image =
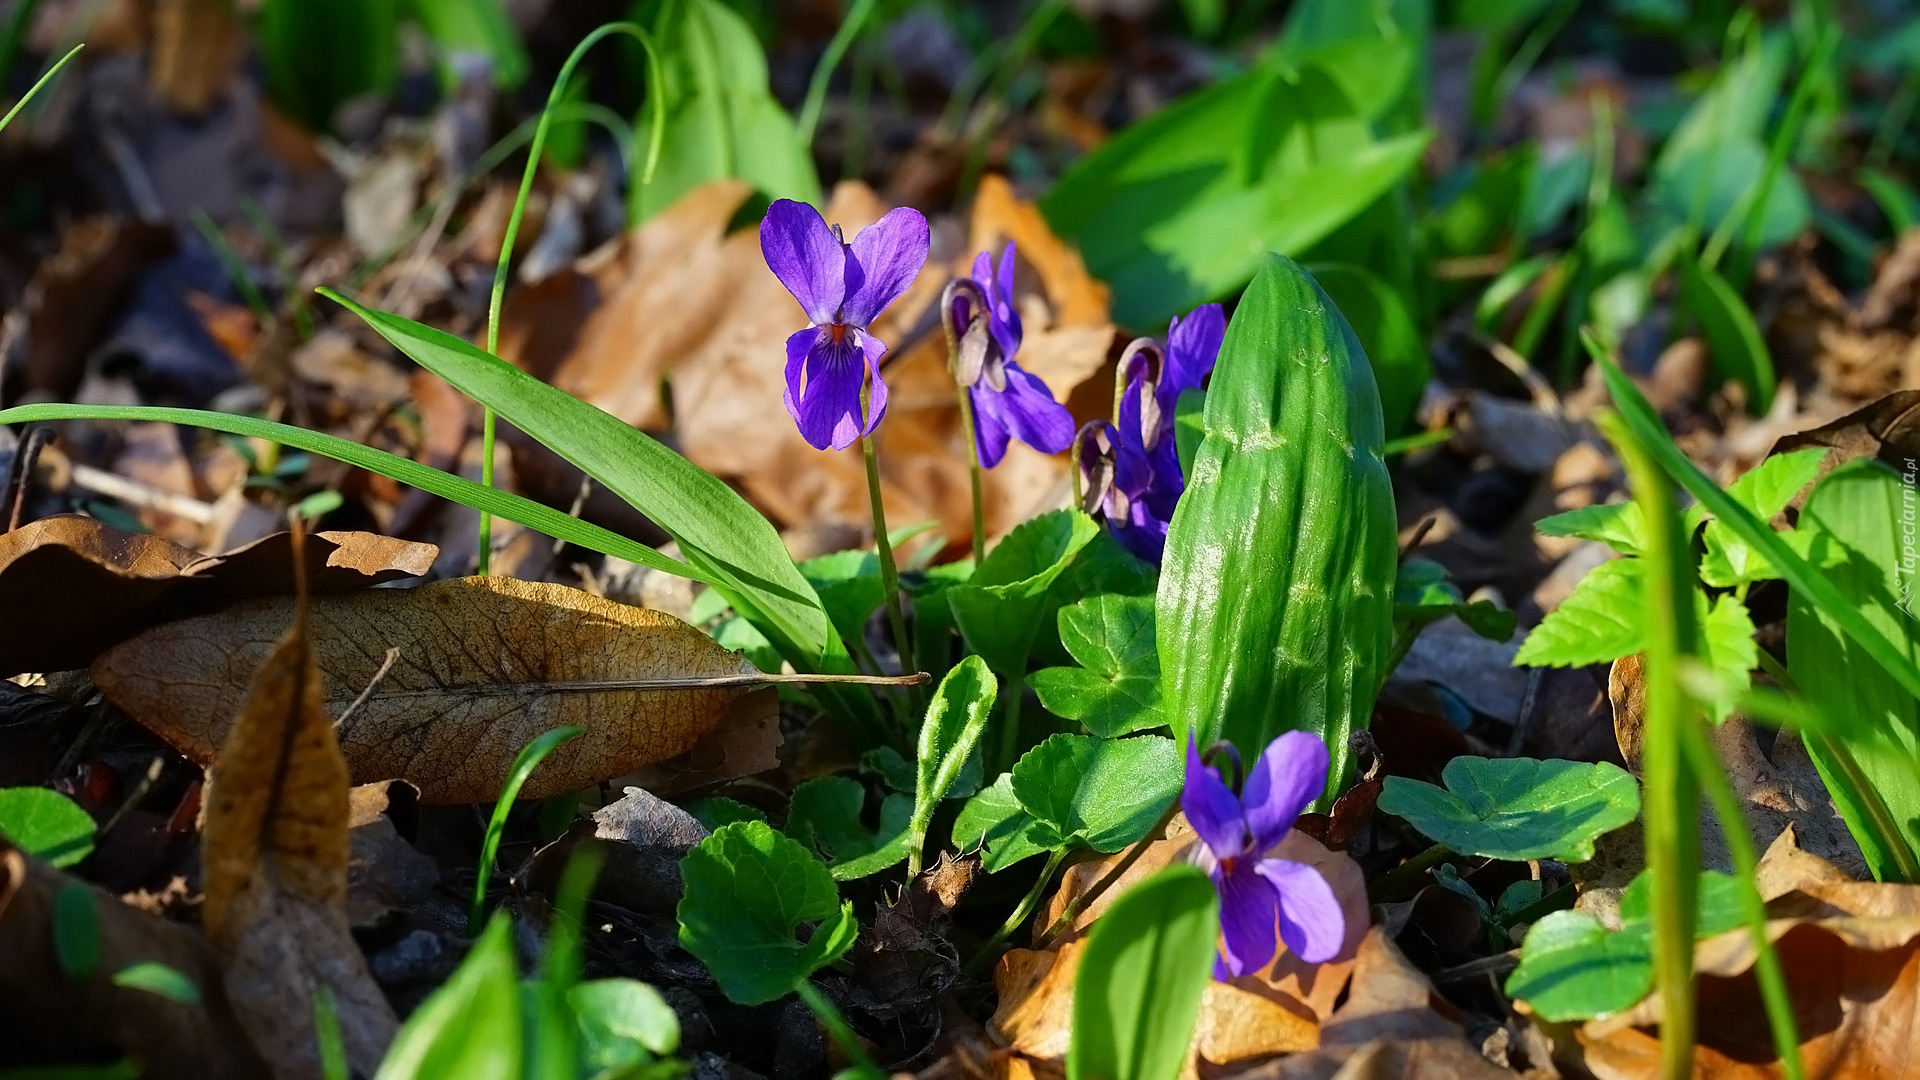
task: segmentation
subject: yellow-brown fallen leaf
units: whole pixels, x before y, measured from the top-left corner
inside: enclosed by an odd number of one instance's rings
[[[1757,876],[1771,916],[1767,933],[1779,953],[1799,1024],[1801,1061],[1808,1076],[1840,1079],[1913,1076],[1913,1040],[1920,1027],[1920,885],[1880,884],[1848,880],[1824,860],[1800,850],[1790,829],[1768,849]],[[1695,954],[1700,1022],[1694,1076],[1713,1080],[1758,1080],[1781,1075],[1752,968],[1755,953],[1745,928],[1700,941]],[[1618,1017],[1586,1023],[1576,1033],[1587,1067],[1602,1080],[1639,1080],[1660,1075],[1657,1028],[1662,1004],[1655,994]]]
[[[128,533],[91,518],[63,515],[41,519],[0,536],[0,611],[31,615],[0,620],[0,675],[84,668],[104,649],[158,623],[215,610],[242,599],[291,592],[294,578],[289,533],[275,534],[223,555],[213,557],[155,536]],[[340,593],[427,572],[438,552],[434,546],[361,532],[325,532],[306,537],[304,555],[310,588],[317,594]]]
[[[736,700],[764,679],[744,657],[721,647],[700,630],[662,613],[621,605],[565,586],[493,577],[452,580],[406,590],[375,590],[312,601],[311,635],[324,685],[323,709],[336,718],[372,684],[365,704],[340,727],[339,742],[356,783],[402,778],[416,787],[425,803],[485,802],[496,797],[518,752],[542,732],[578,723],[587,734],[560,747],[533,774],[521,795],[531,800],[574,791],[680,755],[720,723]],[[222,612],[157,627],[106,652],[91,668],[96,683],[114,702],[189,757],[204,764],[214,759],[242,702],[250,673],[265,660],[294,606],[285,598],[244,603]],[[389,648],[399,648],[399,659],[385,679],[374,680]]]
[[[0,837],[0,1002],[0,1056],[9,1065],[63,1065],[128,1056],[142,1061],[150,1077],[208,1080],[255,1080],[268,1072],[235,1019],[214,952],[200,931],[129,906],[108,893],[28,857]],[[99,959],[92,972],[80,977],[64,972],[56,956],[52,923],[57,895],[73,887],[83,891],[96,914],[99,928]],[[190,1006],[141,989],[114,985],[113,976],[134,964],[160,962],[183,975],[198,988],[200,1004]]]
[[[350,808],[348,770],[323,701],[321,674],[309,637],[304,591],[292,613],[292,625],[259,664],[208,780],[202,840],[204,883],[203,925],[221,959],[225,984],[240,1022],[279,1080],[317,1080],[324,1076],[314,1026],[314,1003],[318,987],[326,987],[334,999],[347,1063],[360,1075],[374,1074],[398,1025],[352,936],[347,913]]]
[[[1210,982],[1203,994],[1188,1075],[1214,1075],[1222,1067],[1320,1046],[1320,1033],[1353,969],[1356,951],[1368,931],[1368,911],[1361,869],[1344,853],[1330,851],[1306,834],[1293,831],[1268,854],[1313,865],[1329,880],[1347,916],[1347,946],[1331,962],[1315,965],[1301,962],[1283,947],[1266,969],[1225,982]],[[1073,986],[1086,929],[1131,885],[1186,857],[1197,840],[1180,814],[1175,816],[1164,839],[1154,840],[1118,880],[1083,910],[1055,950],[1010,950],[993,973],[1000,1006],[988,1023],[999,1039],[1026,1058],[1055,1067],[1063,1060],[1071,1035]],[[1120,853],[1070,868],[1037,925],[1046,927],[1125,854]]]

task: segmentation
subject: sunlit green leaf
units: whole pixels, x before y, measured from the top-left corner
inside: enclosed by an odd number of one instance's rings
[[[686,893],[678,907],[680,944],[709,967],[724,994],[737,1004],[756,1005],[782,998],[815,970],[842,957],[851,947],[859,927],[850,903],[840,905],[833,877],[803,846],[757,821],[724,825],[690,851],[681,864]],[[804,944],[795,937],[795,928],[806,922],[820,923]]]
[[[1217,894],[1212,882],[1198,867],[1174,864],[1127,890],[1095,922],[1081,957],[1073,993],[1073,1034],[1068,1053],[1068,1080],[1175,1080],[1187,1062],[1203,993],[1210,981],[1219,926]]]
[[[1519,861],[1546,858],[1579,863],[1592,858],[1594,839],[1633,820],[1640,810],[1639,785],[1623,770],[1611,764],[1525,758],[1493,759],[1464,755],[1451,759],[1442,772],[1445,788],[1402,777],[1388,777],[1377,805],[1381,811],[1402,818],[1428,838],[1458,853]]]

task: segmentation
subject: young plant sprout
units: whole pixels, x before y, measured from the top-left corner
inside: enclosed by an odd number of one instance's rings
[[[1346,933],[1344,913],[1327,880],[1311,865],[1265,855],[1284,838],[1297,817],[1324,791],[1331,756],[1324,742],[1313,733],[1295,730],[1280,734],[1256,760],[1238,796],[1189,742],[1181,806],[1203,843],[1197,851],[1200,866],[1211,876],[1220,897],[1221,951],[1215,962],[1215,977],[1222,980],[1263,969],[1277,952],[1275,930],[1293,953],[1310,964],[1330,960],[1340,952]],[[1228,743],[1221,749],[1238,761]]]

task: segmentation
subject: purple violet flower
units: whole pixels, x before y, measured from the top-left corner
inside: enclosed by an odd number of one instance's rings
[[[761,223],[761,244],[766,264],[802,307],[813,325],[788,337],[785,403],[805,440],[817,449],[842,449],[871,432],[885,413],[888,392],[877,365],[887,346],[867,332],[874,319],[909,287],[927,260],[930,234],[925,217],[911,208],[896,208],[857,234],[850,244],[809,204],[783,199],[772,203]],[[862,391],[868,398],[863,412]]]
[[[1318,736],[1306,731],[1289,731],[1276,738],[1258,758],[1238,797],[1200,755],[1190,740],[1181,806],[1204,844],[1199,852],[1201,867],[1209,872],[1219,894],[1222,946],[1214,974],[1220,980],[1262,970],[1277,952],[1276,935],[1302,960],[1314,964],[1333,959],[1342,949],[1346,934],[1344,913],[1327,880],[1311,865],[1264,855],[1284,838],[1296,818],[1323,792],[1330,763],[1329,750]]]
[[[1002,255],[996,276],[988,251],[978,253],[970,278],[985,300],[988,329],[987,354],[979,377],[968,388],[975,416],[975,443],[982,468],[994,468],[1003,458],[1011,437],[1049,454],[1064,451],[1072,444],[1075,431],[1071,413],[1055,400],[1043,381],[1021,368],[1013,359],[1022,341],[1022,322],[1013,305],[1015,246],[1010,241]],[[955,325],[965,326],[972,314],[966,294],[955,296]]]

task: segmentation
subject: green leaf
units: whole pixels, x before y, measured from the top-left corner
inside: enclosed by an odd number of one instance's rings
[[[477,935],[481,926],[487,885],[492,874],[500,841],[504,833],[509,815],[524,784],[547,756],[564,743],[585,733],[586,729],[580,726],[568,726],[549,730],[535,737],[524,746],[511,764],[506,781],[497,797],[484,834],[474,892],[470,900],[467,928],[468,935]]]
[[[709,967],[725,996],[741,1005],[758,1005],[781,998],[815,970],[840,958],[850,949],[859,928],[850,903],[840,905],[833,877],[803,846],[760,822],[725,825],[691,850],[681,863],[686,892],[678,907],[680,944]],[[804,944],[794,937],[795,928],[810,921],[819,924]]]
[[[1393,498],[1385,464],[1379,403],[1370,368],[1347,322],[1310,276],[1284,257],[1273,256],[1247,291],[1232,318],[1206,400],[1206,434],[1170,528],[1155,614],[1167,711],[1181,740],[1230,739],[1250,761],[1280,732],[1296,726],[1319,734],[1335,754],[1327,791],[1339,791],[1350,768],[1346,738],[1367,722],[1390,652],[1397,541]]]
[[[524,1047],[520,985],[512,940],[512,919],[497,913],[452,976],[412,1013],[396,1035],[376,1075],[376,1080],[442,1080],[453,1076],[478,1080],[516,1080],[521,1076]]]
[[[72,800],[50,789],[36,787],[0,788],[0,833],[28,855],[60,867],[70,866],[82,860],[94,850],[96,826],[91,816]]]
[[[1572,537],[1603,542],[1624,555],[1638,556],[1644,554],[1646,545],[1646,524],[1641,509],[1633,501],[1578,509],[1543,518],[1534,525],[1540,533],[1551,536]]]
[[[397,348],[579,468],[658,525],[677,541],[688,563],[799,667],[811,671],[850,671],[852,666],[814,591],[788,555],[771,523],[723,482],[617,418],[483,352],[462,339],[409,320],[367,309],[329,290],[321,291],[359,316]],[[876,726],[881,722],[871,696],[822,687],[815,692],[847,708],[859,708],[858,719]]]
[[[1299,254],[1365,209],[1413,171],[1428,140],[1426,132],[1380,140],[1329,67],[1314,63],[1291,68],[1279,58],[1187,96],[1123,130],[1081,159],[1053,185],[1040,207],[1056,233],[1079,248],[1090,272],[1112,286],[1115,321],[1144,329],[1233,290],[1259,271],[1269,252]]]
[[[1218,899],[1214,885],[1198,867],[1175,864],[1127,890],[1095,922],[1081,957],[1073,994],[1073,1025],[1067,1064],[1068,1080],[1175,1080],[1187,1063],[1203,993],[1211,977],[1219,926]]]
[[[385,94],[395,89],[399,75],[398,6],[390,0],[268,0],[260,11],[256,37],[270,93],[276,103],[313,130],[330,130],[337,108],[351,97],[370,93]]]
[[[1433,373],[1426,346],[1414,322],[1406,301],[1378,276],[1356,265],[1313,265],[1307,269],[1335,303],[1356,334],[1375,375],[1386,434],[1396,434],[1408,428],[1421,395]]]
[[[1491,640],[1506,641],[1511,639],[1517,625],[1514,613],[1487,600],[1466,602],[1447,576],[1444,568],[1430,560],[1415,557],[1404,560],[1398,568],[1395,587],[1394,619],[1396,623],[1419,628],[1450,615],[1455,616],[1477,634]]]
[[[1796,587],[1789,592],[1786,628],[1789,669],[1796,683],[1830,716],[1846,718],[1854,724],[1842,737],[1871,786],[1880,793],[1911,849],[1920,852],[1920,701],[1877,663],[1870,662],[1831,608]],[[1873,459],[1859,459],[1834,470],[1815,487],[1801,510],[1797,532],[1826,539],[1839,561],[1824,577],[1845,599],[1851,612],[1885,637],[1909,662],[1920,661],[1920,627],[1912,615],[1916,576],[1916,494],[1911,482]],[[1808,750],[1877,878],[1899,880],[1893,856],[1873,841],[1863,806],[1821,740],[1808,740]]]
[[[1515,861],[1551,858],[1570,863],[1591,860],[1595,838],[1633,820],[1640,810],[1639,788],[1630,775],[1613,764],[1525,758],[1493,759],[1463,755],[1450,760],[1442,772],[1445,789],[1402,777],[1388,777],[1378,804],[1379,810],[1402,818],[1424,835],[1458,853]]]
[[[1040,838],[1041,825],[1022,806],[1014,791],[1012,773],[1002,773],[993,784],[970,799],[953,823],[951,843],[961,853],[982,851],[982,868],[991,875],[1032,856],[1052,851],[1052,845]]]
[[[810,153],[801,143],[793,123],[770,92],[766,59],[749,24],[720,0],[664,0],[651,29],[658,52],[665,103],[662,150],[652,183],[630,185],[629,221],[646,221],[704,182],[733,178],[745,180],[767,196],[820,204],[823,198]],[[653,122],[651,109],[643,111],[636,124],[637,143],[652,138]]]
[[[880,580],[878,558],[873,552],[848,550],[817,557],[798,564],[800,572],[814,588],[831,623],[845,642],[861,643],[867,620],[886,602]]]
[[[1063,643],[1081,668],[1047,668],[1031,674],[1029,682],[1045,708],[1063,718],[1080,721],[1096,736],[1115,737],[1164,725],[1168,720],[1161,707],[1160,670],[1155,637],[1153,598],[1146,596],[1134,597],[1102,594],[1061,609],[1057,620]]]
[[[1183,390],[1176,401],[1175,428],[1176,452],[1183,476],[1191,475],[1194,459],[1205,434],[1204,417],[1205,391],[1197,389]]]
[[[1080,844],[1104,853],[1116,851],[1144,837],[1179,792],[1184,778],[1181,757],[1172,740],[1160,736],[1108,739],[1056,733],[1025,754],[1012,771],[1012,789],[1021,807],[1039,823],[1033,839],[1049,848]]]
[[[1755,628],[1746,605],[1737,596],[1725,595],[1714,599],[1711,609],[1700,622],[1704,639],[1706,663],[1716,675],[1719,684],[1735,695],[1744,694],[1751,685],[1751,671],[1758,663],[1757,646],[1754,639]],[[1725,719],[1729,708],[1715,705],[1712,710],[1717,721]],[[1704,595],[1695,591],[1697,601]]]
[[[768,820],[762,811],[733,799],[722,796],[708,796],[688,804],[685,808],[700,824],[711,832],[733,822],[756,821],[764,823]]]
[[[1685,310],[1699,322],[1720,379],[1740,382],[1746,389],[1750,413],[1764,415],[1771,406],[1776,380],[1772,360],[1754,317],[1736,290],[1718,273],[1685,256],[1679,262],[1680,297]]]
[[[951,612],[971,651],[980,656],[994,672],[1009,678],[1023,676],[1051,586],[1100,530],[1090,517],[1076,510],[1058,510],[1032,519],[1015,528],[991,550],[966,585],[953,585],[944,592]]]
[[[1631,883],[1620,900],[1621,929],[1611,932],[1586,911],[1557,911],[1543,917],[1529,929],[1521,950],[1520,963],[1506,981],[1507,995],[1526,1001],[1534,1013],[1551,1022],[1586,1020],[1624,1011],[1643,999],[1652,988],[1652,945],[1650,917],[1650,875],[1643,871]],[[1696,897],[1696,936],[1702,939],[1740,927],[1742,920],[1737,881],[1727,875],[1710,871],[1700,873]]]
[[[414,0],[413,9],[441,58],[440,68],[442,91],[449,94],[459,88],[459,60],[466,56],[477,56],[487,60],[495,87],[510,91],[518,88],[529,75],[531,62],[502,4],[495,0]]]
[[[858,781],[837,775],[809,780],[795,788],[791,797],[786,835],[807,846],[824,859],[836,879],[846,880],[876,872],[906,858],[905,836],[914,801],[896,792],[882,800],[877,831],[861,823],[867,790]],[[843,866],[856,863],[861,874],[841,873]],[[868,857],[883,852],[887,860],[876,865]]]
[[[51,923],[54,952],[64,974],[75,979],[85,979],[91,976],[98,966],[101,953],[101,924],[93,890],[81,881],[68,880],[63,882],[55,895]]]
[[[1763,523],[1771,523],[1801,490],[1817,478],[1828,451],[1826,447],[1812,447],[1770,457],[1735,481],[1726,492]],[[1767,559],[1724,524],[1715,520],[1707,522],[1704,537],[1706,554],[1701,563],[1701,579],[1716,588],[1727,588],[1780,576]]]
[[[1643,562],[1629,558],[1604,562],[1590,570],[1570,594],[1525,637],[1513,663],[1528,666],[1578,666],[1612,660],[1644,650],[1646,639],[1644,621],[1647,589]]]
[[[953,790],[969,760],[973,758],[997,698],[997,684],[985,664],[978,656],[967,656],[942,679],[930,703],[919,733],[914,786],[914,807],[910,829],[913,836],[922,842],[939,803]]]
[[[203,1001],[200,987],[190,977],[167,964],[155,961],[144,961],[127,966],[114,974],[111,981],[115,986],[151,993],[183,1006],[196,1007]]]
[[[566,1000],[580,1027],[587,1064],[596,1069],[630,1067],[645,1061],[644,1055],[633,1053],[636,1049],[662,1057],[677,1051],[681,1034],[677,1015],[656,988],[630,978],[610,978],[577,983],[567,991]]]

